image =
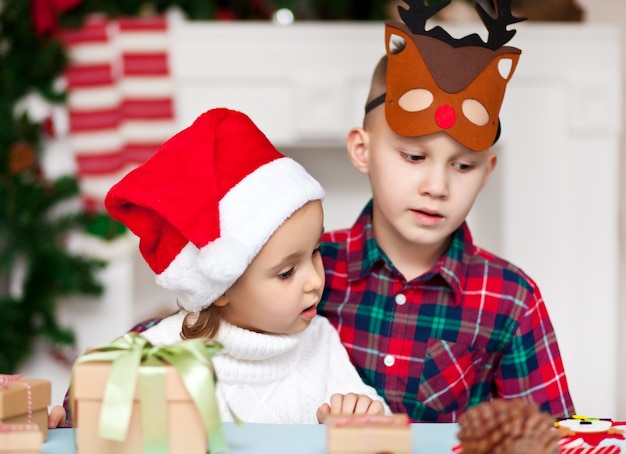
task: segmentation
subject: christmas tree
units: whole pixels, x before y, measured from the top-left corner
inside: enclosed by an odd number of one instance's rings
[[[56,314],[57,302],[61,297],[74,294],[98,295],[102,289],[95,276],[95,271],[104,265],[98,261],[70,254],[65,245],[67,235],[75,229],[84,231],[90,223],[90,216],[79,210],[62,210],[62,204],[78,197],[78,184],[72,176],[66,176],[50,181],[44,174],[41,164],[41,150],[45,135],[45,124],[32,119],[27,112],[18,112],[17,103],[29,94],[36,92],[52,102],[62,102],[65,96],[52,90],[54,81],[66,63],[64,52],[59,43],[53,40],[41,38],[34,33],[30,19],[30,3],[20,0],[2,2],[0,14],[0,343],[0,373],[12,373],[30,353],[35,339],[40,336],[55,344],[71,345],[74,340],[72,330],[58,325]]]

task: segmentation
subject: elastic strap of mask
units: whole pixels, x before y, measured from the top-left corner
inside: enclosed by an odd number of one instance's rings
[[[385,102],[386,94],[387,93],[383,93],[383,94],[375,98],[368,103],[365,107],[365,114],[368,114],[371,110]]]

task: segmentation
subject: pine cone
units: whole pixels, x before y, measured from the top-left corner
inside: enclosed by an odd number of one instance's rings
[[[475,407],[469,409],[457,420],[461,430],[457,434],[462,446],[463,454],[558,454],[559,450],[558,443],[560,436],[558,431],[554,429],[554,419],[548,414],[540,411],[535,404],[531,404],[519,399],[513,400],[496,399],[490,402],[484,402]]]

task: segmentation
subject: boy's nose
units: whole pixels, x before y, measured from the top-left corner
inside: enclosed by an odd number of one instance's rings
[[[425,169],[424,170],[424,174],[420,186],[420,193],[423,195],[428,195],[435,198],[447,198],[449,189],[448,184],[448,176],[446,170],[443,166],[436,165],[432,165]]]

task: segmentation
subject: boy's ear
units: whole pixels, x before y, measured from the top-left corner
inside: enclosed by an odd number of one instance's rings
[[[489,179],[489,177],[493,170],[496,168],[497,164],[497,154],[493,152],[489,151],[488,150],[489,155],[487,157],[487,171],[486,171],[481,185],[481,189],[482,189]]]
[[[359,172],[366,174],[369,172],[367,156],[369,145],[369,137],[367,132],[362,128],[356,127],[351,129],[346,138],[347,149],[349,157],[353,164]]]
[[[225,292],[212,303],[213,305],[218,307],[222,307],[226,306],[229,302],[229,299]]]

